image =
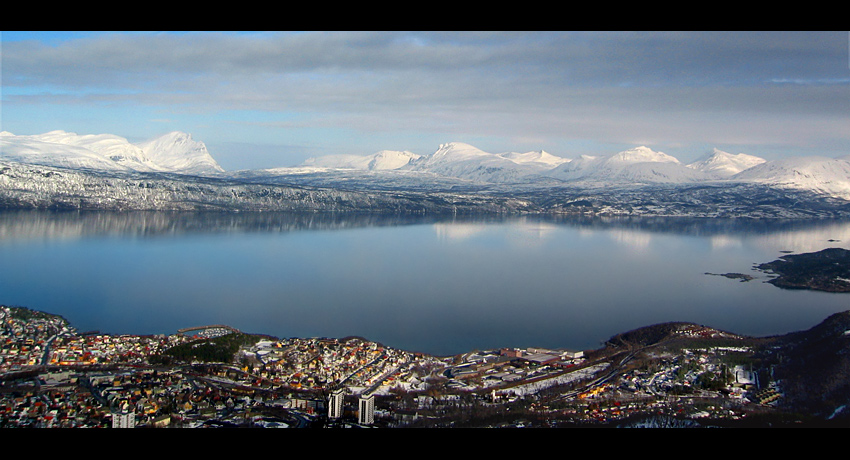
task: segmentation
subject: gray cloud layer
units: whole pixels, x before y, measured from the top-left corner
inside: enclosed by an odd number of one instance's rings
[[[847,32],[565,32],[501,33],[310,32],[246,34],[206,33],[166,34],[119,34],[76,39],[52,47],[33,41],[3,43],[3,86],[19,90],[5,100],[12,103],[44,102],[87,104],[106,101],[154,106],[167,105],[198,111],[252,110],[301,114],[297,123],[377,131],[402,129],[445,130],[481,135],[585,137],[609,142],[648,138],[669,142],[778,142],[812,146],[825,136],[849,145],[850,130],[832,128],[850,125],[850,79]]]
[[[224,78],[315,72],[327,73],[344,72],[473,72],[481,76],[498,70],[502,76],[538,81],[552,78],[578,85],[656,84],[667,85],[759,84],[775,78],[802,79],[847,78],[847,32],[662,32],[494,33],[310,32],[297,34],[256,34],[240,35],[213,33],[108,35],[69,41],[51,48],[34,41],[7,43],[4,52],[5,71],[31,80],[73,86],[108,83],[116,77],[142,78],[157,75],[212,73]]]

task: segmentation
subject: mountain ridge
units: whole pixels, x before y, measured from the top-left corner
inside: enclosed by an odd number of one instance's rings
[[[203,142],[193,140],[190,134],[174,131],[138,144],[133,144],[125,138],[110,134],[88,134],[82,135],[61,130],[55,130],[43,134],[17,136],[5,130],[0,137],[0,158],[21,163],[80,169],[132,172],[164,172],[199,175],[221,174],[224,170],[208,152]]]
[[[463,194],[467,197],[512,197],[538,204],[534,206],[518,206],[526,211],[644,215],[738,216],[763,217],[844,216],[850,203],[850,158],[800,157],[769,161],[751,155],[727,153],[715,148],[699,161],[686,165],[673,156],[642,146],[606,155],[583,155],[574,159],[561,158],[544,151],[490,153],[460,141],[443,144],[430,156],[406,151],[383,150],[371,155],[332,155],[312,158],[300,166],[229,172],[220,167],[202,142],[194,140],[190,134],[176,131],[136,144],[111,134],[84,135],[58,130],[34,136],[18,136],[5,131],[0,134],[0,161],[7,172],[0,176],[6,190],[0,189],[7,207],[22,203],[38,203],[38,207],[49,206],[54,198],[67,207],[67,196],[80,196],[78,202],[98,208],[86,195],[84,184],[99,190],[101,203],[116,202],[106,197],[107,190],[127,197],[135,195],[92,183],[108,181],[104,174],[133,176],[139,174],[166,174],[182,198],[219,203],[226,193],[222,189],[233,184],[308,187],[378,194],[404,192],[419,193],[419,199],[435,193]],[[209,199],[191,191],[192,176],[222,179]],[[146,194],[146,209],[180,208],[161,186],[155,200]],[[256,196],[262,203],[245,204],[249,209],[284,209]],[[27,165],[61,169],[54,171],[23,172]],[[99,175],[99,179],[61,172],[62,169]],[[235,202],[227,202],[226,209],[237,209]],[[42,181],[40,174],[53,177],[52,181]],[[124,206],[139,207],[120,200]]]
[[[180,172],[188,174],[201,174],[220,173],[225,171],[211,156],[203,142],[195,141],[190,134],[178,131],[174,131],[164,135],[136,144],[153,162],[171,172]]]
[[[757,165],[767,161],[762,158],[741,153],[737,154],[732,154],[715,148],[700,159],[686,166],[721,178],[728,178]]]

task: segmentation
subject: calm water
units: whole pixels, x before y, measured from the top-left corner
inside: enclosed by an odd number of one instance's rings
[[[242,330],[287,337],[359,335],[397,348],[443,354],[507,346],[595,348],[612,335],[640,326],[669,321],[690,321],[744,334],[767,335],[812,327],[833,312],[850,309],[850,295],[783,290],[762,282],[768,277],[752,270],[753,264],[775,260],[783,251],[808,252],[830,247],[850,247],[850,222],[782,222],[669,219],[455,219],[451,220],[324,216],[134,213],[130,214],[9,212],[0,215],[0,304],[21,305],[64,315],[79,331],[96,330],[112,333],[172,333],[178,328],[210,324],[228,324]],[[745,283],[704,273],[750,273],[758,279]]]

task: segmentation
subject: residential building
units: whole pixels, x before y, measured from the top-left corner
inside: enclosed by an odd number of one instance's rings
[[[374,395],[372,394],[361,396],[359,402],[358,423],[362,425],[371,425],[374,421]]]
[[[341,418],[343,414],[343,399],[345,390],[342,388],[333,391],[331,394],[328,406],[328,418],[334,419]]]

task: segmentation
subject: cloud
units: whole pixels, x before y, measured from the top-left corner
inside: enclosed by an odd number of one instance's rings
[[[256,80],[304,75],[361,79],[389,75],[418,77],[415,83],[431,77],[450,84],[444,76],[474,78],[491,84],[506,80],[544,86],[548,85],[609,86],[632,85],[682,86],[755,83],[772,79],[847,78],[846,33],[762,32],[736,33],[723,32],[651,33],[647,32],[515,33],[438,33],[368,32],[247,34],[199,33],[108,34],[66,41],[52,47],[33,40],[5,43],[4,68],[22,82],[84,88],[94,84],[121,87],[207,75],[224,82],[236,79]]]
[[[770,137],[803,145],[826,128],[844,124],[849,117],[847,32],[399,32],[213,33],[182,33],[88,34],[82,38],[59,41],[20,40],[3,43],[4,102],[10,114],[18,103],[146,106],[184,113],[218,113],[244,111],[284,114],[287,123],[297,113],[297,126],[335,127],[379,133],[405,129],[477,136],[498,135],[520,138],[569,137],[615,141],[652,137],[670,142],[735,140],[763,142]],[[833,136],[846,139],[850,134],[838,132]],[[805,121],[823,122],[818,128]]]

